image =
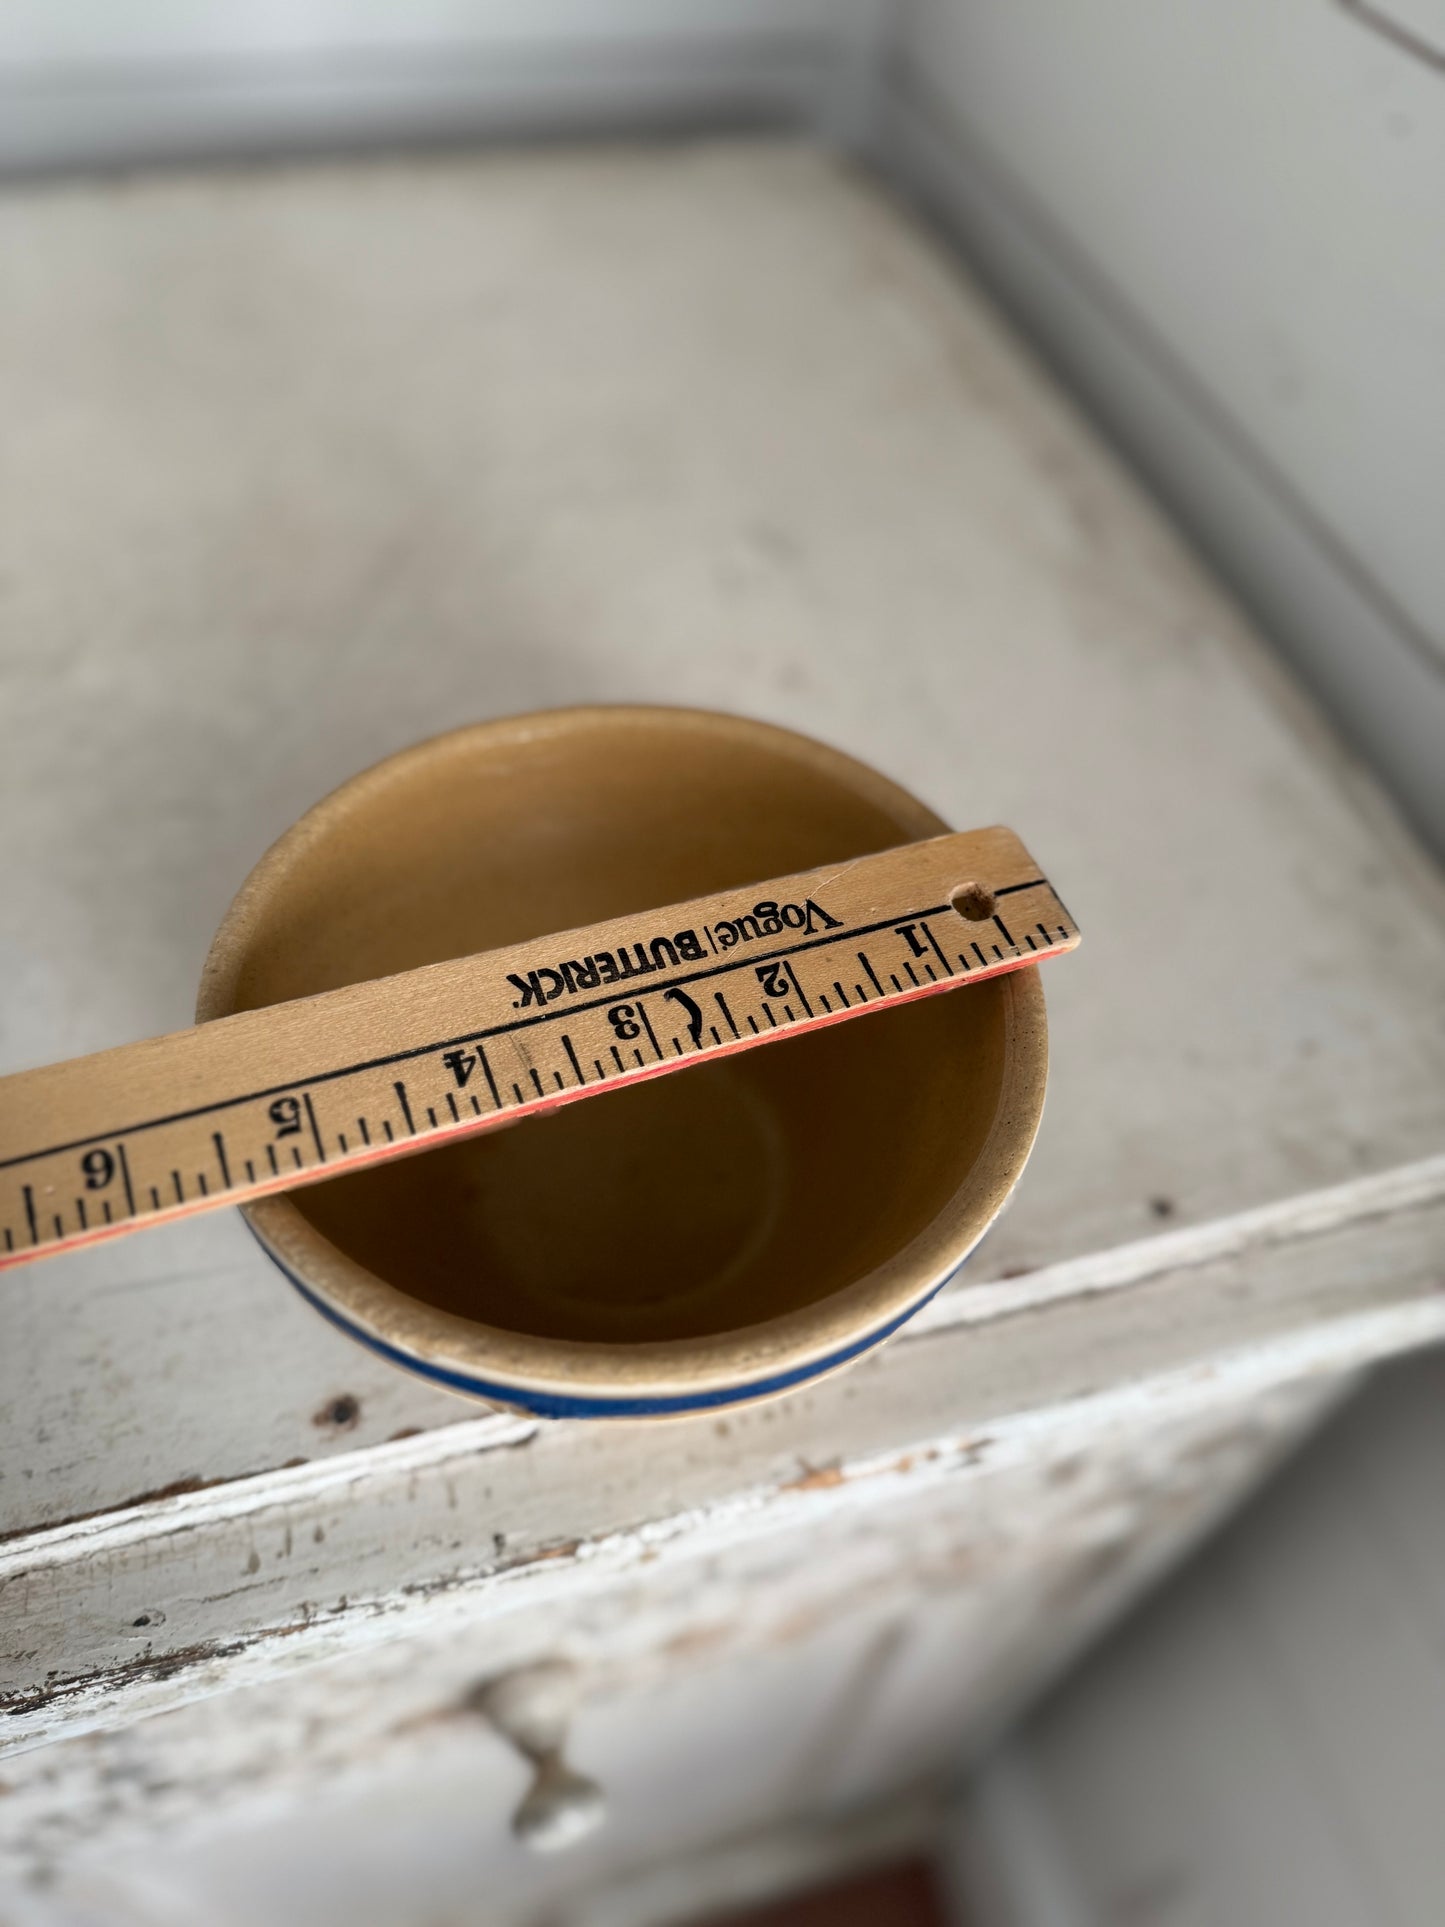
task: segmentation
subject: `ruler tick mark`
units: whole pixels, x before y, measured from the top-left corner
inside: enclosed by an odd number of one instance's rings
[[[394,1092],[397,1096],[405,1123],[409,1132],[414,1135],[416,1128],[408,1099],[406,1088],[404,1082],[400,1080],[396,1080],[393,1085]]]
[[[896,974],[890,973],[890,980],[896,993],[902,994],[902,986]]]
[[[299,1146],[294,1145],[291,1147],[293,1162],[296,1168],[299,1169],[303,1168],[303,1160]]]
[[[473,1111],[477,1116],[481,1116],[481,1108],[479,1100],[476,1094],[472,1093],[470,1096],[470,1101]]]
[[[1038,930],[1046,945],[1051,944],[1053,940],[1050,936],[1048,931],[1041,921],[1034,926]]]
[[[520,1105],[525,1102],[522,1091],[519,1084],[514,1081],[512,1085],[516,1103]]]
[[[835,980],[833,987],[837,993],[841,1006],[845,1009],[849,1008],[849,1001],[847,995],[839,981]]]
[[[202,1196],[209,1196],[209,1186],[206,1178],[204,1172],[197,1172],[197,1183]]]
[[[459,1121],[460,1115],[454,1094],[449,1091],[446,1095],[446,1100],[452,1117],[454,1121]]]
[[[680,1042],[675,1036],[672,1041],[674,1053],[679,1056],[683,1055]]]
[[[178,1172],[172,1168],[170,1176],[176,1196],[176,1200],[179,1204],[184,1202],[184,1194],[180,1177]]]
[[[860,963],[878,995],[883,997],[884,993],[882,985],[865,953],[860,950],[857,954]]]
[[[987,966],[987,959],[978,944],[975,942],[971,946],[977,957],[980,965]]]
[[[825,994],[819,992],[818,997],[818,1001],[822,1009],[826,1012],[831,1012],[831,1006]]]
[[[784,1017],[789,1022],[796,1022],[797,1020],[791,1006],[785,1003],[783,1006]]]
[[[112,1222],[112,1213],[109,1199],[102,1199],[102,1211],[105,1222],[108,1224]],[[9,1235],[7,1229],[7,1241]]]
[[[318,1162],[325,1164],[326,1158],[310,1092],[303,1092],[303,1098],[317,1155]]]
[[[605,1081],[606,1075],[600,1059],[594,1058],[594,1064],[597,1071],[599,1081]]]
[[[570,1036],[563,1032],[561,1039],[563,1046],[576,1079],[579,1086],[584,1085],[586,1081],[579,1062]]]
[[[659,1062],[663,1060],[663,1054],[658,1045],[646,1008],[645,1003],[639,1000],[636,1006],[637,1013],[643,1024],[656,1058]]]
[[[560,1091],[565,1089],[564,1082],[560,1073],[554,1069],[552,1073],[555,1084]]]
[[[122,1139],[117,1145],[129,1214],[134,1219],[136,1212],[131,1177],[125,1143]]]
[[[1001,916],[996,914],[993,919],[1005,942],[1012,948],[1016,950],[1017,946]]]
[[[155,1186],[149,1187],[153,1210],[160,1210],[160,1201],[158,1192]]]
[[[277,1161],[274,1143],[268,1142],[266,1149],[267,1155],[273,1174],[279,1174],[279,1167]]]
[[[529,1075],[536,1092],[539,1097],[545,1095],[544,1088],[542,1084],[538,1073],[534,1066],[529,1069]]]
[[[438,1121],[435,1109],[433,1107],[427,1106],[426,1111],[430,1127],[434,1129],[437,1127]]]
[[[216,1151],[220,1170],[225,1188],[231,1188],[231,1178],[223,1134],[218,1130],[212,1134],[212,1141]]]
[[[785,963],[786,971],[793,985],[798,998],[807,1016],[811,1019],[813,1015],[812,1007],[806,993],[803,989],[791,960]]]
[[[252,1183],[256,1182],[254,1165],[250,1159],[246,1159],[245,1164],[248,1182]]]
[[[342,1155],[346,1155],[349,1149],[347,1135],[343,1132],[338,1132],[337,1137],[338,1147]]]
[[[610,1052],[619,1073],[625,1071],[625,1066],[619,1052],[618,1048],[615,1044],[610,1047]]]
[[[754,1035],[759,1034],[759,1029],[754,1017],[750,1013],[747,1017],[747,1021]]]
[[[394,1142],[394,1133],[393,1128],[389,1120],[382,1120],[382,1128],[387,1142]]]
[[[930,981],[936,983],[937,981],[937,975],[930,964],[925,961],[923,967]]]
[[[634,1047],[633,1054],[638,1067],[645,1067],[645,1063],[640,1050]]]
[[[358,1117],[356,1121],[364,1145],[369,1146],[371,1141],[367,1121],[362,1117]]]
[[[34,1204],[33,1192],[31,1186],[27,1184],[22,1187],[27,1223],[31,1236],[32,1244],[39,1244],[39,1236]]]
[[[14,1247],[13,1235],[9,1226],[4,1226],[4,1233],[5,1249],[8,1251],[13,1251]]]
[[[715,999],[735,1039],[740,1038],[740,1033],[721,991],[714,993]]]
[[[920,925],[926,937],[946,975],[952,974],[946,958],[935,937],[927,920],[922,920]]]
[[[59,1214],[53,1214],[53,1221],[55,1229],[55,1236],[58,1241],[64,1238],[64,1231],[62,1219]]]
[[[88,1222],[85,1201],[83,1197],[76,1197],[76,1206],[79,1223],[82,1229],[88,1229]]]
[[[497,1085],[483,1045],[478,1043],[478,1056],[482,1066],[495,1107],[500,1111],[502,1104]]]
[[[722,1040],[716,1026],[709,1026],[710,1032],[715,1044],[720,1046]]]
[[[916,986],[919,984],[919,979],[911,963],[905,960],[904,967],[912,983]]]

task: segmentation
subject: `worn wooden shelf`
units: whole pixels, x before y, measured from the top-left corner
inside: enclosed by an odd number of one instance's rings
[[[254,1795],[264,1744],[280,1778],[339,1770],[331,1753],[275,1723],[301,1703],[346,1722],[374,1692],[403,1725],[486,1669],[570,1640],[615,1681],[645,1646],[656,1665],[721,1609],[696,1574],[732,1590],[730,1652],[827,1603],[878,1545],[890,1547],[877,1613],[924,1612],[920,1518],[947,1532],[954,1601],[1017,1626],[957,1683],[955,1731],[1024,1691],[1251,1477],[1352,1371],[1445,1332],[1444,903],[1438,879],[1216,586],[952,264],[876,188],[802,145],[760,142],[182,176],[7,192],[0,204],[0,399],[14,456],[0,485],[9,574],[0,657],[3,955],[0,1072],[184,1025],[210,931],[255,855],[323,790],[396,746],[473,717],[563,701],[649,698],[741,709],[824,736],[903,780],[954,823],[1015,823],[1092,935],[1049,985],[1054,1073],[1040,1146],[1010,1213],[961,1280],[877,1360],[811,1393],[726,1420],[592,1430],[491,1417],[366,1359],[293,1298],[230,1217],[198,1220],[8,1277],[0,1406],[0,1602],[8,1649],[6,1865],[31,1866],[112,1801],[85,1851],[119,1850],[141,1820],[62,1739],[102,1726],[114,1760],[168,1761],[173,1790],[146,1810],[178,1830]],[[1289,941],[1245,952],[1221,940],[1229,928],[1271,927]],[[962,1490],[1009,1538],[959,1517]]]

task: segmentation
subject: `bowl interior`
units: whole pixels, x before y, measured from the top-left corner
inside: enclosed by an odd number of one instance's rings
[[[494,1329],[546,1339],[639,1343],[714,1336],[801,1310],[841,1290],[901,1250],[945,1207],[980,1151],[999,1105],[1005,1062],[1005,986],[989,982],[603,1096],[468,1141],[296,1191],[289,1204],[343,1253],[407,1297]],[[945,828],[928,810],[868,770],[796,736],[698,712],[598,708],[461,730],[389,760],[333,794],[288,835],[254,875],[212,976],[209,1015],[254,1007],[885,848]]]

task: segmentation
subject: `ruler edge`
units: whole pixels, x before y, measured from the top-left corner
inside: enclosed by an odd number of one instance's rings
[[[889,1009],[1033,968],[1078,948],[1083,934],[1048,877],[1016,832],[998,823],[966,831],[949,831],[807,870],[767,878],[613,918],[426,965],[272,1005],[264,1005],[60,1062],[77,1067],[121,1053],[208,1033],[214,1025],[263,1018],[280,1009],[292,1010],[445,970],[498,959],[586,932],[601,932],[651,914],[663,917],[765,886],[797,885],[822,875],[835,878],[858,865],[898,852],[968,838],[1005,835],[1036,870],[1036,886],[1050,892],[1071,929],[1039,956],[1012,957],[974,971],[964,978],[911,987],[887,998],[883,1007]],[[87,1229],[58,1241],[48,1240],[0,1252],[0,1272],[123,1238],[145,1230],[227,1208],[239,1209],[338,1177],[436,1149],[559,1110],[575,1102],[627,1089],[686,1067],[685,1057],[629,1069],[603,1086],[589,1085],[542,1094],[476,1118],[446,1121],[419,1134],[416,1144],[388,1142],[364,1147],[258,1184],[247,1184],[239,1198],[235,1186]],[[777,1042],[784,1042],[880,1011],[873,1003],[779,1026],[775,1032],[727,1040],[695,1052],[710,1062]],[[91,1145],[106,1144],[158,1126],[155,1119],[0,1161],[2,1171]],[[300,1092],[330,1076],[350,1074],[373,1066],[351,1066],[295,1080],[280,1088]],[[229,1103],[257,1102],[266,1091],[198,1106],[194,1114],[201,1117]],[[0,1084],[40,1075],[58,1067],[46,1065],[8,1074]],[[425,1055],[454,1041],[444,1040],[407,1054]],[[751,955],[728,968],[747,966],[759,960]]]
[[[451,1120],[418,1134],[415,1142],[377,1144],[263,1183],[245,1185],[241,1198],[232,1189],[171,1204],[51,1242],[0,1252],[0,1272],[112,1241],[167,1224],[229,1208],[241,1210],[263,1201],[382,1164],[394,1163],[568,1107],[577,1102],[615,1094],[686,1068],[688,1057],[631,1068],[606,1084],[571,1088],[531,1098],[479,1118]],[[1071,935],[1035,958],[1013,959],[973,972],[965,980],[926,985],[887,997],[886,1002],[831,1013],[753,1037],[729,1039],[702,1052],[707,1063],[807,1036],[840,1024],[1039,967],[1078,948],[1082,937],[1076,927]],[[80,1142],[101,1143],[107,1134]]]
[[[126,1054],[161,1048],[214,1032],[217,1027],[244,1027],[261,1030],[275,1013],[293,1013],[326,1003],[338,1008],[351,1001],[360,1006],[368,997],[397,984],[447,972],[459,973],[491,959],[499,969],[504,959],[543,943],[563,945],[568,938],[631,924],[639,917],[666,917],[696,909],[736,890],[739,894],[770,886],[793,885],[825,875],[833,880],[856,866],[905,850],[924,849],[960,839],[1004,835],[1033,863],[1032,852],[1007,825],[990,825],[966,831],[949,831],[806,870],[765,878],[717,891],[480,951],[471,952],[271,1004],[258,1006],[47,1064],[31,1066],[0,1076],[0,1103],[9,1088],[62,1071],[76,1073]],[[0,1172],[43,1158],[155,1127],[157,1119],[144,1120],[47,1147],[0,1157]],[[320,1083],[334,1076],[376,1067],[379,1061],[345,1066],[194,1107],[194,1114]],[[411,1047],[395,1056],[418,1055],[473,1042],[491,1033],[476,1031]],[[1044,871],[1035,863],[1040,882],[1048,887],[1077,933],[1077,925]],[[765,955],[750,961],[770,961]],[[971,981],[981,980],[982,970]]]

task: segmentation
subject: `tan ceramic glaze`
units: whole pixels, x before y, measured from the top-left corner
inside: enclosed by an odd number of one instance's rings
[[[1031,969],[607,1095],[511,1127],[246,1207],[252,1229],[313,1301],[356,1335],[443,1382],[546,1409],[679,1409],[755,1395],[827,1369],[907,1316],[963,1261],[998,1212],[1025,1163],[1042,1110],[1048,1045],[1038,970]],[[196,1014],[204,1020],[875,851],[946,830],[931,810],[867,767],[805,737],[733,716],[665,708],[599,707],[547,712],[469,727],[416,746],[355,777],[312,809],[262,858],[226,915],[206,965]]]

